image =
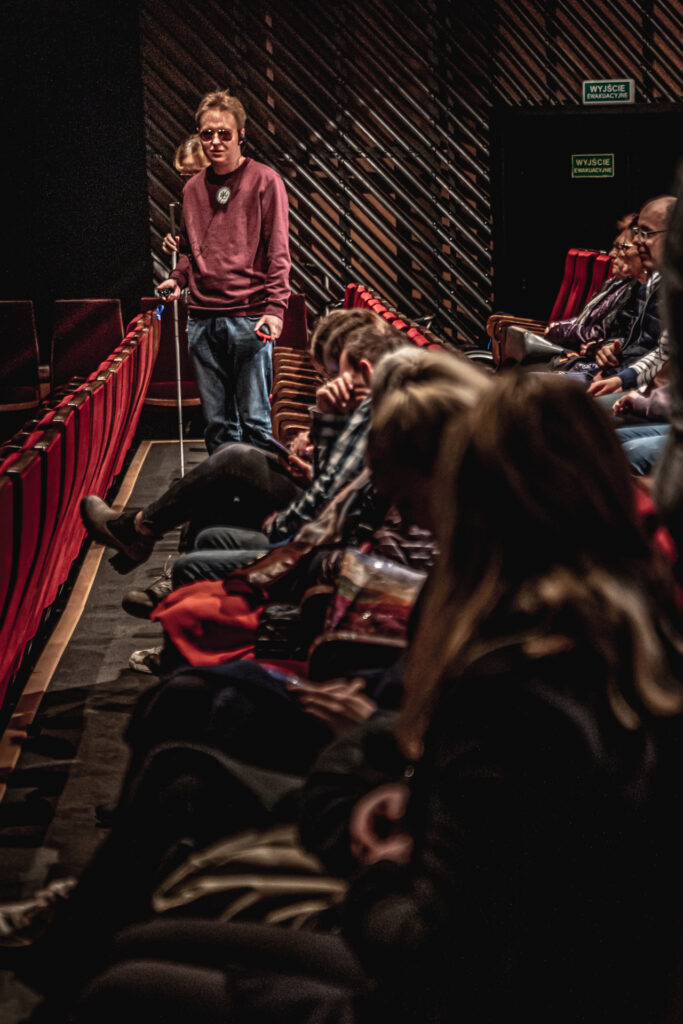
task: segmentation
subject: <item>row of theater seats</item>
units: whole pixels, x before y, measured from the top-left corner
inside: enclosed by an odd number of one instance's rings
[[[43,402],[32,419],[0,449],[0,610],[0,708],[26,647],[38,629],[44,612],[54,601],[86,536],[78,513],[81,496],[92,492],[104,497],[121,468],[134,435],[156,357],[159,335],[157,318],[150,312],[136,316],[122,340],[101,360],[91,356],[92,371],[82,382],[74,381]],[[102,340],[93,336],[84,339],[94,354]]]
[[[271,409],[273,436],[286,446],[298,432],[309,429],[311,423],[309,409],[315,402],[315,395],[318,388],[324,383],[324,379],[316,370],[307,351],[291,347],[277,345],[273,351],[273,386],[271,394]]]
[[[51,390],[69,381],[74,375],[87,373],[91,367],[106,357],[123,338],[123,327],[120,299],[68,299],[54,301],[53,320],[50,350],[49,376]],[[33,304],[30,300],[0,301],[0,411],[16,411],[34,408],[40,403],[40,359]]]
[[[441,348],[442,346],[435,336],[428,337],[416,324],[389,307],[377,296],[362,285],[355,283],[351,283],[346,286],[343,304],[343,308],[366,307],[381,316],[389,322],[398,330],[405,332],[412,342],[420,347]]]
[[[567,253],[561,283],[547,322],[503,313],[495,313],[488,319],[486,328],[490,341],[495,364],[498,368],[523,361],[524,353],[518,346],[519,336],[512,333],[508,339],[508,327],[517,327],[534,334],[542,334],[549,323],[570,318],[577,315],[591,296],[600,289],[611,273],[611,257],[607,254],[592,250],[572,248]]]

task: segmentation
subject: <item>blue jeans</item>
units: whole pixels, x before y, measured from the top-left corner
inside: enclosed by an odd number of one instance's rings
[[[272,433],[269,395],[272,387],[272,341],[262,341],[253,330],[259,317],[197,317],[188,315],[188,340],[206,422],[205,443],[210,455],[220,445],[229,441],[241,441],[268,449]]]
[[[637,475],[646,475],[650,473],[654,464],[664,447],[670,428],[669,424],[644,424],[639,426],[617,428],[617,434],[621,442],[632,470]]]
[[[234,569],[250,563],[265,553],[269,546],[268,537],[259,531],[235,527],[215,527],[202,530],[196,538],[194,550],[180,557],[174,564],[172,570],[172,579],[174,588],[190,583],[208,579],[218,580],[223,579]]]

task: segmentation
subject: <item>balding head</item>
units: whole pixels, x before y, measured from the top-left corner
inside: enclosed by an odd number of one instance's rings
[[[662,195],[647,201],[639,212],[635,239],[643,265],[649,273],[660,268],[662,259],[665,232],[675,201],[674,196]],[[638,234],[638,227],[646,233],[645,237]]]
[[[660,227],[665,228],[675,202],[675,197],[667,195],[662,195],[649,200],[644,204],[639,213],[638,217],[646,217],[649,219],[656,219]]]

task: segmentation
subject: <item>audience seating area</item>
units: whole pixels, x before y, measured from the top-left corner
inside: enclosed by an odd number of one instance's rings
[[[572,248],[568,251],[559,289],[547,322],[504,313],[495,313],[488,319],[486,329],[490,340],[495,366],[500,367],[522,361],[522,355],[512,343],[508,344],[508,327],[517,327],[536,334],[542,334],[549,323],[570,318],[578,314],[590,297],[600,289],[611,272],[611,263],[609,255],[597,251]]]
[[[2,346],[0,410],[36,409],[33,416],[11,439],[0,445],[0,518],[5,526],[0,544],[0,706],[24,652],[69,573],[85,535],[79,516],[79,502],[84,493],[106,494],[121,468],[136,429],[143,404],[171,406],[177,402],[174,307],[157,312],[158,300],[150,297],[141,299],[141,314],[133,320],[124,336],[119,300],[63,300],[55,303],[50,369],[51,395],[40,404],[39,350],[31,301],[0,302],[0,334],[13,342]],[[285,445],[309,424],[308,410],[323,379],[309,357],[305,296],[293,295],[273,361],[274,382],[271,396],[274,438]],[[563,277],[548,320],[573,316],[608,277],[610,257],[595,251],[572,249],[567,254]],[[359,282],[346,286],[343,308],[366,307],[383,317],[418,347],[441,348],[443,343],[427,329],[408,319]],[[494,314],[487,323],[495,362],[499,367],[518,360],[507,347],[507,328],[513,325],[542,333],[545,323],[505,314]],[[187,316],[184,304],[178,304],[181,392],[183,405],[198,405],[199,397],[187,350]]]
[[[389,307],[376,295],[360,284],[350,283],[346,288],[343,303],[343,308],[365,307],[370,309],[388,321],[396,329],[405,332],[409,339],[416,345],[435,349],[442,348],[443,344],[437,337],[422,329],[414,322],[403,316],[397,311]]]
[[[271,410],[273,435],[280,443],[285,444],[298,432],[308,428],[311,420],[307,409],[315,402],[315,392],[323,382],[323,378],[316,370],[307,351],[297,348],[281,346],[277,344],[273,354],[273,364],[274,382],[271,397]]]
[[[74,377],[39,405],[32,419],[0,448],[0,519],[3,524],[0,549],[0,706],[28,643],[35,636],[45,610],[53,603],[78,554],[85,534],[79,515],[80,499],[87,493],[106,494],[121,468],[134,436],[156,356],[159,334],[157,317],[149,311],[133,319],[124,338],[119,304],[104,300],[88,310],[79,302],[61,304],[60,346],[53,343],[53,353],[62,348],[58,364],[86,376],[81,380]],[[67,321],[75,328],[73,352],[64,352],[64,326]],[[90,372],[85,361],[90,352]]]

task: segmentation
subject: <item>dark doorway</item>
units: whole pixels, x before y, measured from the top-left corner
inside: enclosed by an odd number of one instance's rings
[[[615,222],[620,215],[636,209],[649,197],[674,191],[676,167],[683,154],[683,106],[668,105],[664,107],[639,106],[621,110],[587,110],[499,111],[492,122],[494,148],[492,179],[494,202],[494,308],[544,319],[548,316],[561,279],[565,255],[570,247],[608,249],[615,234]],[[614,154],[614,178],[572,179],[572,154]]]

